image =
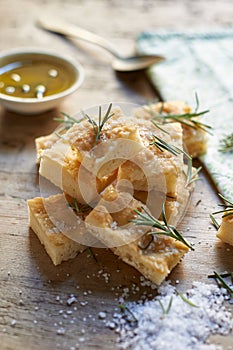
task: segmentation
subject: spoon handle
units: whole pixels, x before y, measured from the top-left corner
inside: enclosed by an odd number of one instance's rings
[[[63,35],[63,36],[74,37],[83,40],[101,47],[110,53],[117,58],[120,58],[120,56],[114,47],[108,41],[101,37],[95,34],[77,26],[69,23],[64,22],[58,19],[58,20],[53,18],[43,17],[44,18],[40,18],[37,22],[38,26],[48,31]]]

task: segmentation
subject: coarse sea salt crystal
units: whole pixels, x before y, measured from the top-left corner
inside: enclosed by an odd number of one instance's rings
[[[119,333],[118,346],[120,349],[149,350],[153,349],[160,350],[214,350],[221,349],[221,347],[208,343],[208,337],[212,334],[218,334],[227,335],[232,331],[233,323],[231,312],[226,309],[223,303],[226,295],[226,290],[215,285],[198,282],[194,282],[192,287],[185,295],[196,307],[190,305],[186,302],[177,294],[176,289],[167,282],[165,282],[159,287],[158,291],[159,295],[152,300],[141,303],[128,303],[127,307],[130,313],[127,313],[128,319],[124,322],[124,316],[119,313],[119,318],[113,318]],[[162,310],[167,310],[171,301],[171,306],[168,314]]]
[[[73,296],[69,297],[71,298],[68,298],[66,302],[68,306],[70,306],[75,303],[77,302],[77,298]]]

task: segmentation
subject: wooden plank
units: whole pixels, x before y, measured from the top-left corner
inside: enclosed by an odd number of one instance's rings
[[[148,86],[143,75],[128,74],[124,76],[115,74],[107,63],[109,56],[98,50],[95,56],[88,55],[95,52],[91,46],[83,45],[78,48],[56,36],[42,31],[34,26],[37,16],[47,13],[52,13],[113,39],[114,43],[124,52],[130,52],[133,48],[133,40],[141,30],[152,27],[175,28],[188,28],[191,22],[196,29],[204,24],[212,27],[219,21],[223,24],[232,24],[232,3],[224,0],[219,4],[213,1],[200,0],[189,3],[183,0],[159,1],[136,0],[133,7],[131,0],[117,1],[65,1],[13,0],[6,5],[1,1],[0,44],[4,49],[22,46],[52,47],[56,50],[79,59],[86,69],[86,79],[81,89],[66,101],[57,111],[53,111],[34,117],[17,115],[0,109],[0,302],[0,348],[4,350],[43,349],[71,349],[76,348],[87,349],[116,349],[115,343],[117,335],[105,325],[104,321],[98,319],[98,313],[104,310],[107,314],[106,320],[111,320],[113,313],[118,307],[118,297],[129,287],[131,300],[137,300],[145,291],[149,295],[156,292],[140,285],[140,274],[132,268],[123,263],[109,251],[93,249],[97,261],[86,251],[73,260],[64,263],[60,266],[54,267],[35,235],[28,227],[28,220],[26,200],[39,194],[38,176],[35,161],[34,138],[51,132],[57,126],[52,117],[59,115],[59,109],[71,114],[81,109],[105,102],[118,101],[141,103],[149,99],[155,98],[154,91]],[[208,214],[216,209],[218,201],[217,195],[206,174],[202,172],[202,181],[198,182],[185,217],[180,228],[195,245],[195,252],[190,252],[173,272],[170,277],[172,281],[180,280],[179,287],[182,292],[190,286],[194,280],[208,282],[207,275],[215,269],[219,271],[232,270],[232,258],[233,248],[217,240],[214,229],[210,225]],[[224,349],[231,345],[232,337],[219,337],[215,340],[222,344]],[[70,295],[74,295],[78,300],[70,306],[66,306]],[[139,291],[132,293],[132,284],[138,285]]]

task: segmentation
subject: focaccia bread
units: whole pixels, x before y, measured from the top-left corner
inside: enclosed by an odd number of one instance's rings
[[[161,182],[161,175],[164,179],[167,193],[170,195],[175,195],[177,178],[182,170],[183,156],[182,152],[176,155],[165,149],[161,149],[153,144],[154,137],[157,137],[173,147],[176,147],[182,150],[182,129],[179,123],[167,124],[163,131],[158,128],[149,121],[136,119],[129,117],[120,117],[112,117],[103,127],[97,146],[93,150],[95,134],[92,125],[86,121],[75,125],[69,129],[60,142],[68,142],[77,155],[78,160],[82,161],[82,165],[90,171],[95,171],[97,177],[100,178],[119,168],[118,175],[118,180],[124,179],[133,180],[132,176],[136,176],[135,186],[135,190],[146,190],[146,183],[150,179],[152,184],[148,190],[152,187],[157,187]]]
[[[167,115],[171,114],[172,115],[181,115],[189,113],[193,113],[191,107],[182,101],[169,101],[167,102],[160,102],[155,104],[151,104],[138,109],[135,112],[135,117],[142,119],[143,117],[147,120],[152,118],[154,113],[158,115],[162,113],[162,114]],[[185,147],[187,151],[193,158],[197,157],[205,152],[207,147],[207,139],[206,132],[200,128],[194,128],[191,126],[182,124],[183,132],[183,140]],[[195,120],[200,121],[200,117],[195,117]],[[183,120],[188,124],[190,123],[186,120]]]
[[[229,244],[233,246],[233,213],[232,211],[232,215],[226,216],[222,218],[222,221],[220,226],[217,232],[217,237],[223,241],[224,242]]]
[[[96,198],[101,191],[116,178],[116,172],[111,173],[99,179],[83,167],[82,168],[82,176],[79,177],[80,173],[79,173],[81,165],[77,158],[77,153],[71,149],[71,148],[68,144],[58,141],[50,148],[44,151],[41,157],[40,167],[39,171],[40,175],[51,181],[55,185],[72,197],[77,199],[78,202],[83,203],[89,202]]]
[[[184,244],[170,237],[164,236],[155,236],[152,240],[147,233],[152,229],[148,227],[141,227],[141,232],[137,230],[133,241],[133,229],[138,230],[138,227],[133,223],[128,221],[135,218],[136,214],[134,210],[136,209],[140,210],[142,203],[133,199],[125,205],[127,206],[118,212],[109,213],[108,204],[103,205],[102,199],[99,204],[92,210],[85,220],[88,228],[96,238],[100,240],[125,262],[131,265],[156,284],[159,285],[179,262],[188,249]],[[107,203],[115,200],[120,195],[115,188],[111,186],[105,192],[103,198]],[[126,244],[128,241],[128,232],[131,232],[131,242]],[[148,245],[148,239],[151,240]]]
[[[168,101],[168,102],[152,104],[149,106],[145,106],[141,108],[137,108],[134,113],[134,117],[138,119],[151,120],[154,111],[155,113],[174,114],[183,114],[192,112],[191,108],[185,102],[181,101]],[[196,157],[202,154],[206,151],[207,143],[207,138],[205,132],[199,128],[195,129],[186,125],[182,125],[183,131],[183,140],[187,151],[192,157]],[[39,137],[35,140],[37,153],[37,160],[39,164],[42,152],[45,149],[51,148],[54,143],[59,139],[58,133],[60,133],[58,128],[57,133],[52,133],[46,136]],[[118,117],[122,115],[121,110],[113,110]],[[92,117],[96,120],[96,115]],[[200,120],[200,118],[196,118],[196,120]],[[87,125],[87,121],[85,121],[85,125]],[[86,128],[83,128],[84,133]],[[81,142],[83,137],[80,137]],[[61,130],[65,130],[62,127]],[[90,127],[90,125],[87,126]]]
[[[55,143],[59,140],[59,136],[55,133],[52,133],[46,136],[43,136],[36,138],[35,142],[37,155],[37,164],[40,164],[41,159],[43,151],[47,149],[50,149],[53,145]]]
[[[60,200],[62,195],[58,194],[59,195],[52,196],[46,199],[39,197],[32,199],[28,200],[29,220],[29,224],[32,229],[35,233],[39,239],[42,245],[44,245],[46,251],[50,257],[54,265],[57,265],[64,261],[74,258],[78,253],[83,251],[85,247],[64,235],[52,221],[46,209],[46,202],[50,205],[55,206]]]
[[[93,241],[95,247],[108,247],[124,261],[135,267],[145,276],[157,284],[161,283],[189,249],[180,241],[164,235],[148,235],[152,229],[148,226],[135,225],[131,220],[135,218],[136,210],[142,211],[142,205],[149,213],[162,222],[165,218],[161,215],[164,204],[168,225],[176,225],[182,217],[188,202],[193,185],[187,185],[185,157],[187,157],[183,149],[183,130],[180,123],[168,123],[160,126],[153,124],[143,108],[143,117],[129,115],[125,116],[120,109],[109,110],[109,116],[101,126],[97,126],[105,116],[89,116],[85,119],[73,124],[67,131],[63,129],[61,138],[48,138],[37,140],[37,149],[40,160],[40,175],[47,179],[79,203],[88,204],[92,207],[82,218],[81,226],[75,224],[77,219],[72,211],[68,213],[60,204],[61,195],[53,196],[42,200],[44,207],[44,211],[40,208],[37,216],[33,207],[33,201],[38,202],[38,198],[28,202],[31,225],[55,263],[59,263],[64,259],[58,245],[52,243],[59,238],[49,236],[45,223],[50,220],[51,229],[63,235],[64,239],[76,241],[80,250],[85,246],[91,246]],[[66,259],[76,254],[71,250],[67,249]]]

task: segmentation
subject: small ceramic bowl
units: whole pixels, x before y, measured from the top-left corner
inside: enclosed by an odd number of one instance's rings
[[[0,53],[0,105],[11,111],[22,114],[38,114],[57,107],[66,97],[76,91],[80,86],[84,79],[84,71],[81,65],[72,59],[65,57],[49,51],[30,49],[18,49]]]

